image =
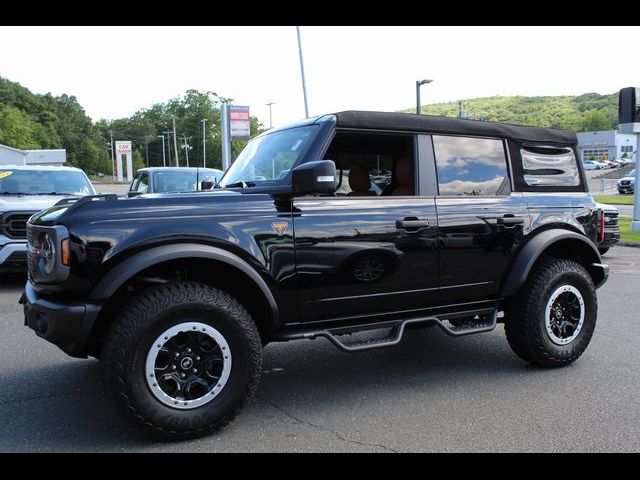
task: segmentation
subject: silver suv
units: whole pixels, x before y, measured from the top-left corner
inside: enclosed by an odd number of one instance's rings
[[[72,167],[30,166],[0,166],[0,271],[17,271],[26,269],[27,248],[26,231],[26,224],[31,215],[52,206],[63,198],[96,194],[94,188],[83,171]]]

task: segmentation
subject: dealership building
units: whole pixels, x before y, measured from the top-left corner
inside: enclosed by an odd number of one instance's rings
[[[578,144],[578,152],[582,161],[591,160],[598,160],[621,159],[626,154],[626,159],[635,160],[636,138],[635,134],[624,134],[620,133],[616,130],[608,130],[604,131],[577,132]]]

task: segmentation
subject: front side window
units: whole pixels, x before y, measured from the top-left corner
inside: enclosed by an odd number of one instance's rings
[[[313,137],[316,126],[308,126],[278,131],[258,137],[248,143],[220,181],[220,186],[224,188],[246,186],[254,186],[262,182],[271,184],[276,183],[283,183],[288,177],[291,169],[303,154]]]
[[[492,196],[501,193],[509,183],[504,145],[502,140],[494,139],[433,135],[433,141],[435,154],[440,195]]]
[[[148,189],[148,182],[149,184],[148,178],[149,178],[147,173],[143,173],[140,177],[138,182],[136,186],[136,191],[142,193],[147,193]]]

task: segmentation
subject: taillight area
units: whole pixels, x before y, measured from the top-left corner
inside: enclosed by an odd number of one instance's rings
[[[597,238],[598,242],[600,242],[604,240],[605,230],[605,215],[603,210],[602,209],[598,209],[598,231]]]

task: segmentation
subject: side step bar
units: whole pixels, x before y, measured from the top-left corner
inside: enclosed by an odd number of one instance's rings
[[[345,352],[355,352],[392,346],[397,344],[401,341],[406,326],[414,324],[434,324],[441,328],[444,332],[452,336],[460,336],[491,331],[496,327],[498,308],[487,308],[478,310],[473,310],[429,316],[406,318],[408,319],[362,325],[355,327],[344,327],[305,332],[294,332],[283,335],[282,340],[312,339],[320,337],[326,338],[339,349]],[[364,340],[344,341],[338,337],[350,334],[373,330],[380,330],[390,328],[388,335]]]

